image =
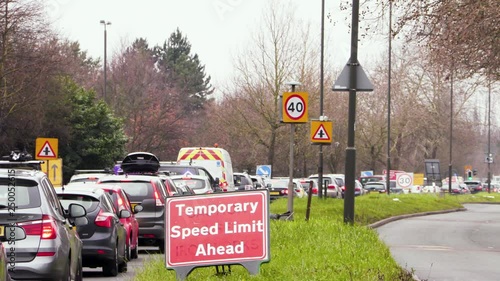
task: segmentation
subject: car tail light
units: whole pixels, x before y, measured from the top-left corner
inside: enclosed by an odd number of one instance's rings
[[[312,193],[315,194],[319,193],[318,192],[318,188],[317,187],[313,187],[312,189]]]
[[[30,221],[17,224],[23,227],[27,235],[33,235],[40,236],[41,239],[55,239],[57,236],[56,226],[53,218],[47,215],[43,215],[41,220]]]
[[[335,189],[335,185],[331,184],[326,187],[329,189]]]
[[[283,189],[281,192],[281,194],[286,195],[288,194],[288,189]]]
[[[108,228],[111,228],[112,226],[112,215],[108,213],[106,213],[101,210],[100,211],[96,218],[94,222],[96,226]]]
[[[154,182],[152,182],[153,187],[154,191],[154,196],[156,204],[156,206],[164,206],[164,198],[161,197],[159,192],[158,189],[158,188]]]
[[[224,182],[220,184],[220,187],[224,190],[222,191],[227,191],[228,183],[226,182]]]

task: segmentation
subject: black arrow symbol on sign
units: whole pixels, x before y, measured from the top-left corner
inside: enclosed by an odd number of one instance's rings
[[[53,170],[53,176],[55,182],[56,180],[56,173],[58,166],[55,164],[54,163],[51,167]]]

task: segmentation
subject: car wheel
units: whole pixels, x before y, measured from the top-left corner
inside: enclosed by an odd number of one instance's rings
[[[136,241],[135,248],[131,250],[131,259],[137,259],[138,257],[138,238],[136,238]]]
[[[131,237],[127,243],[126,242],[125,251],[125,257],[126,261],[130,261],[131,259],[131,251],[132,239]]]
[[[129,244],[128,246],[126,242],[125,244],[125,248],[123,254],[124,252],[123,258],[121,262],[119,262],[118,268],[118,272],[123,273],[123,272],[127,272],[128,268],[127,267],[127,263],[129,259],[128,260],[129,252]]]
[[[112,260],[107,262],[103,267],[103,274],[106,276],[117,276],[118,274],[118,269],[119,265],[118,258],[118,247],[116,244],[114,251],[114,256]]]

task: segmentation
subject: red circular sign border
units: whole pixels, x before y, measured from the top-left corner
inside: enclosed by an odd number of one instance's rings
[[[303,97],[297,94],[291,94],[285,101],[285,108],[284,108],[286,116],[292,120],[298,120],[304,117],[305,113],[306,113],[307,107],[306,103]],[[292,97],[297,97],[301,100],[304,105],[304,110],[301,116],[297,117],[298,118],[291,117],[286,109],[286,106],[288,102]]]

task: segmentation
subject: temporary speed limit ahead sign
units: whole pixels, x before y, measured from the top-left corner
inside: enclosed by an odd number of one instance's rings
[[[284,123],[308,123],[308,92],[284,92],[283,95],[283,102],[282,119]]]

